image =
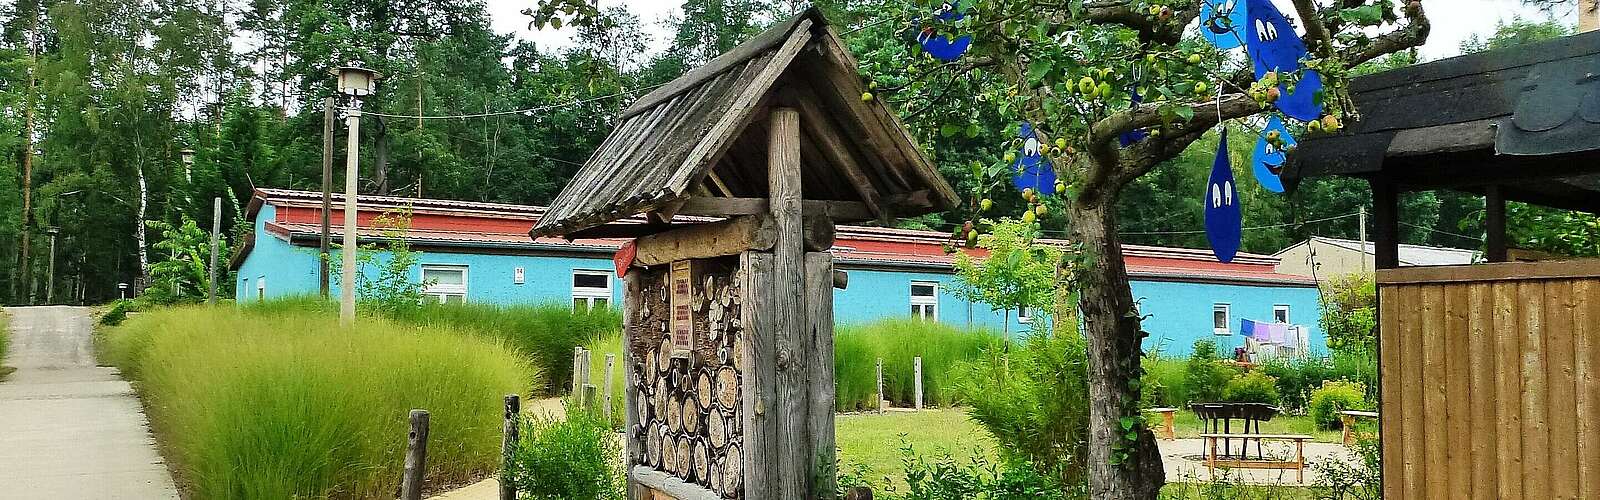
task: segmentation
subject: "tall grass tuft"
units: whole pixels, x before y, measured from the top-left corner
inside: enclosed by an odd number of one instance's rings
[[[101,355],[136,380],[155,428],[194,498],[280,499],[284,498],[393,499],[402,467],[409,409],[420,408],[431,411],[428,480],[435,484],[461,482],[498,469],[502,395],[526,392],[529,380],[539,380],[538,371],[503,344],[440,328],[409,326],[382,319],[361,318],[353,329],[340,329],[334,315],[306,313],[281,305],[244,310],[194,307],[148,311],[100,334]]]
[[[957,363],[977,359],[986,347],[1001,344],[1003,339],[994,332],[986,330],[966,330],[949,325],[912,319],[894,319],[860,325],[842,325],[836,328],[835,343],[835,371],[838,409],[847,411],[876,408],[876,359],[884,358],[885,397],[897,405],[906,406],[915,404],[914,357],[921,356],[923,360],[924,404],[934,406],[948,406],[957,403],[958,398],[953,383],[953,369]]]
[[[4,381],[14,369],[3,365],[8,352],[10,331],[9,328],[9,317],[4,311],[0,311],[0,381]]]

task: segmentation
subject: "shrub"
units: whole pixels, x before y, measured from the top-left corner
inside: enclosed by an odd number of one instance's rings
[[[1141,365],[1145,371],[1141,385],[1142,397],[1145,405],[1151,407],[1180,407],[1188,401],[1187,389],[1185,384],[1186,366],[1184,360],[1162,356],[1158,352],[1146,356]]]
[[[836,328],[835,341],[835,366],[837,405],[843,412],[876,407],[876,364],[878,357],[884,360],[885,397],[898,405],[907,406],[914,403],[914,357],[923,357],[924,405],[947,406],[956,403],[959,397],[952,384],[953,367],[959,362],[977,359],[984,347],[1003,343],[1001,338],[988,330],[964,330],[950,325],[907,318],[888,320],[862,325],[843,325]]]
[[[108,326],[116,326],[125,321],[129,313],[140,311],[144,308],[141,303],[133,300],[125,299],[119,299],[113,303],[111,308],[98,320],[100,324]]]
[[[1215,341],[1208,339],[1200,339],[1195,342],[1192,354],[1186,362],[1184,384],[1186,394],[1189,402],[1209,402],[1220,401],[1227,384],[1239,372],[1238,368],[1220,363]]]
[[[1336,378],[1332,365],[1327,359],[1310,356],[1298,358],[1282,358],[1274,359],[1262,365],[1258,370],[1276,379],[1280,402],[1283,410],[1290,413],[1301,414],[1305,413],[1311,392],[1320,386],[1324,381]]]
[[[1331,362],[1331,370],[1328,379],[1341,379],[1359,383],[1365,390],[1365,400],[1371,406],[1375,406],[1378,401],[1378,359],[1375,349],[1339,349],[1332,351]]]
[[[1368,350],[1375,348],[1377,319],[1376,310],[1377,303],[1375,285],[1370,276],[1362,272],[1333,278],[1320,287],[1323,301],[1321,324],[1326,331],[1330,348]]]
[[[1260,403],[1274,405],[1279,404],[1280,399],[1276,379],[1259,371],[1253,371],[1236,376],[1227,383],[1223,395],[1223,401],[1245,403]]]
[[[1323,384],[1321,388],[1313,391],[1310,404],[1310,415],[1319,428],[1327,430],[1337,429],[1340,425],[1339,412],[1358,409],[1364,407],[1364,389],[1360,383],[1344,381],[1330,381]]]
[[[519,442],[508,471],[511,481],[525,497],[540,500],[565,500],[569,499],[620,500],[624,497],[625,481],[618,457],[621,451],[612,427],[602,416],[582,411],[569,411],[565,420],[548,416],[537,416],[522,421]]]
[[[1316,471],[1318,478],[1317,485],[1326,492],[1321,498],[1348,500],[1381,500],[1382,473],[1379,443],[1373,439],[1364,439],[1351,446],[1345,447],[1360,461],[1352,461],[1340,456],[1330,456],[1312,463],[1312,469]]]
[[[400,476],[409,409],[422,408],[432,412],[428,480],[436,484],[461,482],[488,474],[498,468],[502,395],[525,392],[528,381],[540,379],[522,358],[498,344],[439,328],[408,328],[385,320],[361,318],[353,328],[340,328],[334,315],[250,313],[219,308],[185,307],[147,312],[100,334],[102,356],[136,381],[152,423],[170,458],[197,498],[392,498]]]
[[[622,336],[619,330],[590,340],[584,347],[591,352],[590,380],[597,386],[597,390],[601,391],[600,404],[604,404],[603,394],[606,373],[604,360],[608,354],[615,356],[616,363],[611,376],[613,391],[613,401],[609,418],[614,428],[620,430],[624,422],[625,396],[625,378],[627,366],[624,364],[622,352]]]
[[[1003,347],[991,347],[980,360],[963,365],[959,386],[966,402],[970,405],[969,416],[989,430],[1000,444],[1000,453],[1011,462],[1035,464],[1035,469],[1056,477],[1064,484],[1083,483],[1086,464],[1088,417],[1087,357],[1085,340],[1075,333],[1057,335],[1034,333],[1025,337],[1021,348],[1009,352]]]
[[[993,463],[980,456],[965,462],[959,461],[947,451],[928,457],[918,455],[910,444],[902,446],[904,478],[908,489],[903,495],[892,485],[887,485],[878,493],[885,498],[903,498],[909,500],[964,500],[978,498],[989,500],[1063,500],[1083,496],[1072,494],[1082,487],[1067,486],[1050,475],[1040,473],[1029,464],[1022,462]]]

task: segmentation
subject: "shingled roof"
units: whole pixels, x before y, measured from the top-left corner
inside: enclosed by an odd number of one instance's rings
[[[582,231],[645,212],[658,222],[669,222],[692,197],[767,199],[767,111],[780,105],[801,111],[803,198],[829,202],[831,218],[845,222],[915,215],[948,209],[959,203],[957,195],[927,159],[896,116],[877,100],[865,101],[860,97],[866,89],[844,44],[817,9],[808,9],[637,100],[621,117],[617,126],[550,206],[548,213],[530,233],[534,236],[556,235],[581,236]]]
[[[1351,98],[1360,114],[1341,134],[1301,139],[1283,175],[1290,186],[1305,178],[1333,175],[1387,178],[1405,190],[1455,189],[1474,192],[1487,185],[1499,185],[1507,199],[1593,212],[1600,211],[1600,76],[1600,31],[1473,54],[1396,69],[1354,79],[1350,85]]]

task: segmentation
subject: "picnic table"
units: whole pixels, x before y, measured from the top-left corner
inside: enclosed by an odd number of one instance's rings
[[[1170,407],[1148,408],[1143,411],[1149,413],[1153,413],[1162,415],[1162,426],[1159,433],[1157,433],[1157,437],[1170,441],[1175,440],[1175,429],[1174,422],[1175,414],[1178,409]]]
[[[1346,445],[1355,445],[1356,435],[1354,428],[1358,418],[1364,418],[1375,419],[1379,417],[1379,413],[1370,411],[1363,411],[1348,410],[1339,412],[1343,430],[1342,433],[1343,443]]]
[[[1246,434],[1261,434],[1261,423],[1270,420],[1281,412],[1276,406],[1259,403],[1192,403],[1189,408],[1202,420],[1203,432],[1221,435],[1232,435],[1236,437],[1222,436],[1222,456],[1244,458],[1247,453],[1247,447],[1253,439],[1242,437]],[[1233,455],[1232,444],[1236,440],[1241,443],[1238,455]],[[1240,420],[1241,424],[1236,435],[1233,424],[1233,420]],[[1257,444],[1258,456],[1262,450],[1259,440],[1255,440]]]
[[[1305,456],[1304,451],[1305,442],[1312,440],[1314,436],[1293,434],[1221,433],[1207,433],[1201,435],[1205,443],[1205,459],[1209,473],[1214,481],[1216,468],[1264,469],[1295,470],[1297,483],[1304,483]],[[1218,442],[1227,439],[1255,440],[1258,444],[1258,456],[1252,459],[1245,456],[1227,457],[1218,454]],[[1270,458],[1260,453],[1259,443],[1263,441],[1292,441],[1295,447],[1294,460]]]

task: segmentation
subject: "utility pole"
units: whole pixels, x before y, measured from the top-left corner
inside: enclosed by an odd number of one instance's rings
[[[330,285],[330,230],[331,208],[331,190],[334,140],[333,133],[335,118],[335,98],[329,97],[324,100],[325,115],[323,123],[324,127],[324,146],[322,184],[322,199],[319,268],[319,289],[321,298],[326,301],[329,297]]]
[[[360,67],[353,62],[334,70],[338,78],[338,89],[350,97],[350,105],[346,110],[347,134],[347,147],[342,262],[341,300],[340,315],[341,325],[348,327],[353,325],[355,318],[356,255],[357,241],[358,208],[357,204],[359,171],[358,167],[359,127],[361,115],[360,98],[371,94],[375,89],[375,82],[380,76],[374,71]]]
[[[218,264],[218,258],[220,243],[220,222],[222,215],[222,197],[215,197],[213,205],[213,219],[211,239],[211,249],[209,265],[209,276],[208,305],[215,305],[217,300],[218,280],[219,273]]]
[[[1366,207],[1362,206],[1358,208],[1358,230],[1360,247],[1362,252],[1361,271],[1364,273],[1368,272],[1368,263],[1371,257],[1375,255],[1375,247],[1373,253],[1368,253],[1367,248],[1367,232],[1366,230],[1367,224],[1366,220],[1367,216],[1365,208]]]

